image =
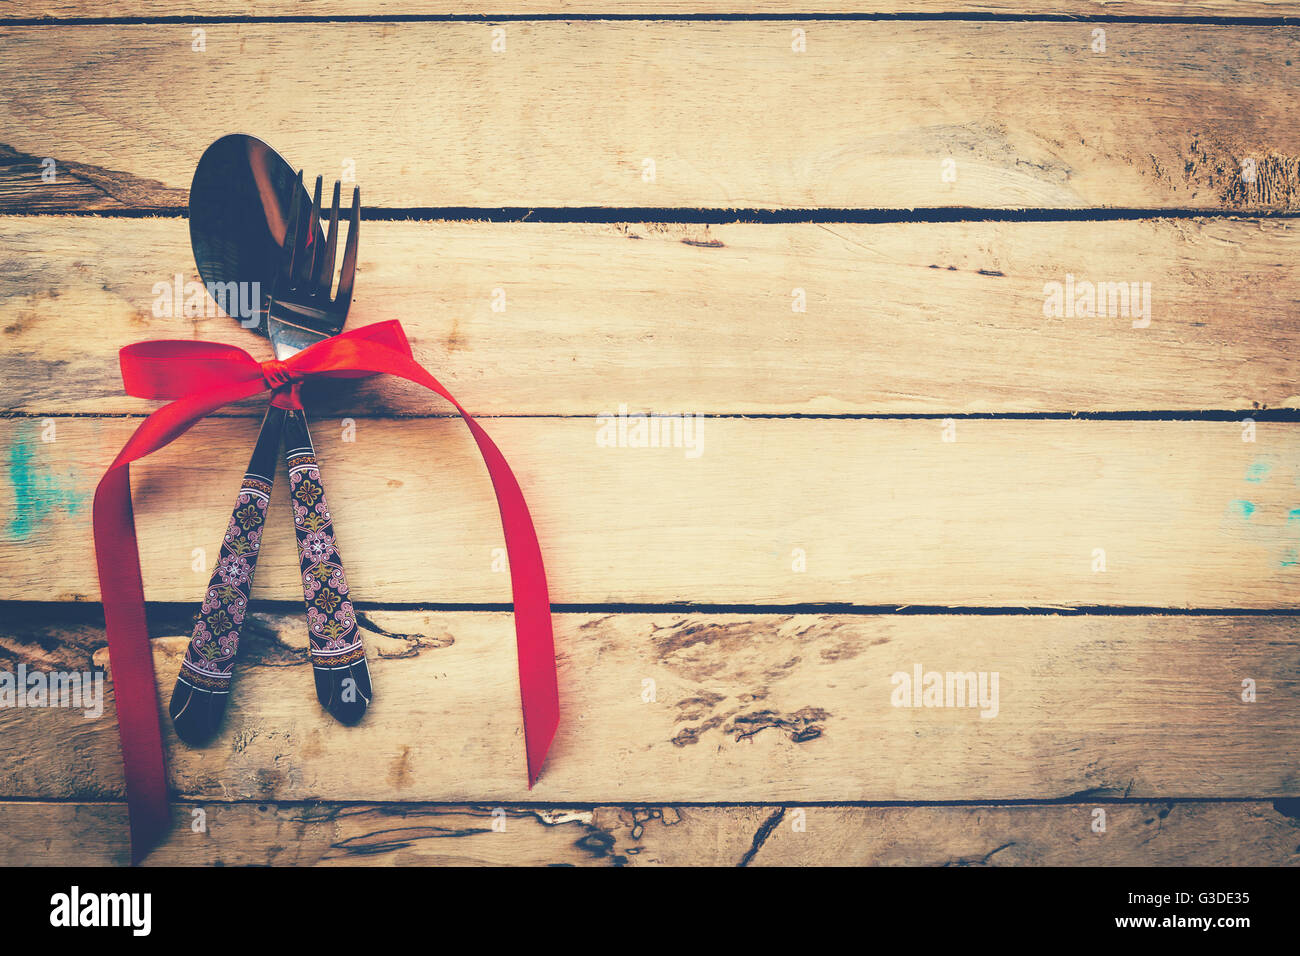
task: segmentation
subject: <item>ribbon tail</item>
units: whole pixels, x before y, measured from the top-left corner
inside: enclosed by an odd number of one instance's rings
[[[131,863],[139,863],[162,839],[170,826],[166,770],[153,659],[148,634],[142,578],[130,489],[129,463],[166,446],[212,410],[266,388],[259,382],[238,382],[180,399],[154,412],[140,424],[96,487],[92,516],[95,549],[123,760],[131,839]]]
[[[287,364],[306,374],[331,374],[343,369],[396,375],[437,393],[452,404],[471,431],[491,477],[500,511],[511,574],[520,686],[530,790],[538,778],[559,724],[559,701],[549,594],[540,547],[529,511],[516,478],[496,444],[457,400],[412,356],[399,323],[382,323],[319,342],[293,357]]]
[[[526,749],[529,790],[536,783],[559,724],[559,697],[549,594],[540,548],[530,514],[518,483],[501,452],[483,428],[456,403],[479,447],[492,479],[501,515],[510,567],[516,629],[518,665]]]
[[[151,647],[148,638],[143,589],[129,484],[129,465],[112,468],[102,479],[95,493],[93,512],[94,536],[123,760],[131,839],[131,863],[136,864],[162,840],[170,820],[167,801],[166,774]]]
[[[529,790],[536,783],[559,724],[559,700],[549,592],[539,542],[523,493],[505,458],[486,431],[434,377],[408,354],[380,346],[358,344],[357,356],[376,356],[353,362],[353,366],[394,374],[434,391],[452,403],[472,433],[491,477],[501,518],[510,569],[516,631],[518,666],[526,749]]]

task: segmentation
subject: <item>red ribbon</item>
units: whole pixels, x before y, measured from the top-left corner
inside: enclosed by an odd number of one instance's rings
[[[511,573],[529,788],[536,782],[558,724],[558,690],[548,591],[540,549],[523,494],[504,457],[490,437],[440,383],[415,361],[399,321],[387,321],[366,326],[322,341],[283,361],[260,363],[238,347],[189,340],[155,340],[128,345],[119,352],[125,392],[136,397],[176,399],[143,420],[100,481],[94,498],[94,536],[121,740],[134,863],[160,841],[169,824],[166,775],[152,655],[147,634],[143,588],[129,482],[129,464],[166,446],[213,410],[269,389],[295,403],[298,383],[316,377],[360,377],[383,373],[396,375],[430,389],[452,403],[470,429],[491,476],[500,511]]]

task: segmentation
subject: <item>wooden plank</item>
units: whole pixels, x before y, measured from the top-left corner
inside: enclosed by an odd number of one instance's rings
[[[601,447],[619,441],[616,420],[511,418],[487,422],[524,487],[542,544],[553,602],[565,604],[696,602],[732,604],[830,602],[967,606],[1299,607],[1300,426],[1260,422],[1253,440],[1238,422],[1012,420],[702,419],[677,447]],[[487,475],[465,427],[455,419],[359,420],[350,425],[326,418],[314,428],[354,598],[361,602],[509,602],[500,523]],[[138,424],[134,419],[54,418],[0,420],[5,478],[0,484],[0,600],[98,600],[89,511],[98,476]],[[257,429],[256,419],[210,419],[133,469],[135,510],[147,599],[189,602],[203,590]],[[260,556],[255,596],[296,601],[302,594],[283,475],[271,496],[274,516]]]
[[[180,206],[203,147],[223,131],[246,128],[250,115],[294,163],[329,176],[354,167],[369,205],[392,207],[570,206],[779,208],[914,207],[1292,209],[1300,205],[1300,90],[1288,65],[1300,52],[1300,26],[1108,25],[1106,53],[1094,53],[1091,23],[816,21],[523,21],[506,23],[506,52],[493,52],[493,22],[210,23],[198,53],[188,24],[18,26],[0,29],[0,73],[10,78],[0,112],[8,152],[0,169],[0,210],[153,208]],[[807,53],[792,52],[794,29],[807,30]],[[41,182],[45,157],[56,162],[55,183]],[[304,89],[296,64],[312,70],[314,82]],[[331,116],[330,137],[320,135],[320,116]],[[1254,160],[1253,182],[1242,175],[1246,160]]]
[[[145,860],[147,866],[329,865],[334,866],[417,865],[727,866],[894,865],[959,866],[1037,865],[1146,866],[1295,866],[1299,825],[1281,803],[1132,803],[1097,805],[938,807],[781,806],[533,808],[408,804],[390,805],[176,804],[169,838]],[[128,865],[126,809],[122,803],[0,803],[0,865]],[[1092,831],[1097,809],[1105,811],[1105,833]],[[198,819],[207,830],[194,831]]]
[[[1136,409],[1242,409],[1300,405],[1300,343],[1292,314],[1300,293],[1300,231],[1292,221],[1210,220],[1112,222],[720,225],[617,224],[368,223],[351,325],[399,317],[419,358],[477,413],[594,415],[620,400],[650,408],[750,414],[1122,411]],[[197,282],[185,220],[16,217],[0,220],[8,250],[0,308],[0,405],[32,414],[140,412],[144,404],[122,395],[117,350],[140,339],[198,337],[237,345],[265,358],[266,343],[219,312],[185,316],[184,283]],[[1069,276],[1085,282],[1149,282],[1149,325],[1139,309],[1089,318],[1044,317],[1045,287]],[[387,382],[317,394],[316,408],[326,414],[426,414],[436,407],[420,393]],[[263,397],[232,408],[238,414],[261,415]],[[504,311],[493,311],[496,289],[504,295]]]
[[[607,0],[429,0],[312,0],[309,8],[299,0],[222,0],[218,2],[191,0],[132,0],[128,2],[90,2],[86,0],[8,0],[0,10],[0,19],[58,18],[247,17],[265,18],[308,15],[320,17],[437,16],[622,15],[667,15],[750,14],[754,15],[821,14],[945,14],[962,13],[1009,16],[1204,17],[1279,17],[1300,15],[1300,5],[1293,0],[1014,0],[761,0],[621,0],[616,5]]]
[[[526,787],[511,616],[503,612],[372,611],[363,619],[377,696],[362,724],[344,730],[319,707],[302,649],[306,642],[300,613],[259,614],[246,640],[229,710],[219,739],[200,750],[179,745],[163,715],[171,786],[176,796],[210,801],[255,800],[644,803],[1036,800],[1118,798],[1290,798],[1300,793],[1293,756],[1300,745],[1300,630],[1293,616],[711,615],[668,612],[605,615],[569,613],[556,615],[562,720],[546,769],[532,792]],[[109,800],[122,796],[118,740],[111,698],[98,720],[71,708],[0,709],[0,794],[14,798]],[[997,672],[997,708],[897,706],[894,674]],[[154,657],[161,702],[169,697],[189,633],[186,618],[176,612],[155,621]],[[44,671],[61,639],[59,617],[45,612],[26,641],[5,640],[8,671],[30,656]],[[1255,681],[1256,701],[1242,700],[1245,679]]]

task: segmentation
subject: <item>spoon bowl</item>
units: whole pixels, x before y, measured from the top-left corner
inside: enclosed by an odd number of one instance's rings
[[[312,219],[312,202],[294,169],[268,143],[247,134],[231,134],[214,141],[202,155],[192,181],[189,198],[189,228],[194,257],[202,281],[218,305],[247,328],[269,337],[266,310],[281,259],[286,236],[301,235],[312,229],[319,241],[325,240],[320,222]],[[296,229],[289,230],[289,217],[296,210]]]

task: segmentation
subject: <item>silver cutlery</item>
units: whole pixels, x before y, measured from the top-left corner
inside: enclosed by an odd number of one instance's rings
[[[265,417],[200,609],[169,708],[178,735],[189,744],[201,744],[213,737],[227,706],[240,635],[245,621],[275,473],[275,455],[284,436],[317,696],[337,719],[350,723],[360,719],[372,697],[371,681],[317,460],[295,386],[286,385],[276,392]],[[270,338],[278,362],[342,330],[351,299],[359,234],[359,190],[354,190],[350,223],[337,290],[331,297],[341,184],[335,183],[328,237],[320,227],[320,178],[308,209],[301,178],[269,146],[256,138],[240,134],[221,138],[206,151],[196,171],[190,194],[190,231],[197,265],[208,289],[228,313]]]

